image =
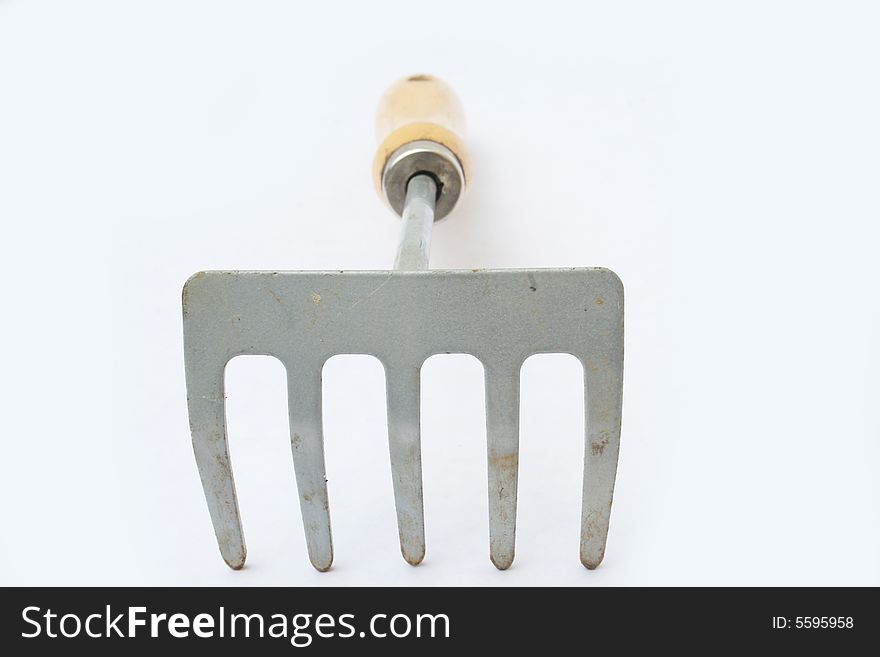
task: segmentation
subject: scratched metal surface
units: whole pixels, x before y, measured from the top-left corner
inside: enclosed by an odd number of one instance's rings
[[[273,355],[287,370],[291,443],[309,558],[317,570],[329,570],[333,557],[322,432],[321,373],[324,362],[335,354],[371,354],[385,364],[390,453],[401,550],[406,561],[417,565],[425,555],[419,412],[420,367],[427,358],[438,353],[468,353],[481,360],[485,369],[489,488],[490,557],[497,568],[508,568],[514,559],[519,430],[519,371],[524,360],[535,353],[572,353],[585,366],[586,428],[580,557],[585,567],[595,568],[604,556],[619,450],[623,362],[623,287],[618,277],[608,269],[583,269],[379,271],[357,272],[201,272],[189,279],[183,289],[183,314],[188,402],[193,447],[222,558],[233,568],[243,567],[246,553],[227,442],[225,419],[224,370],[229,359],[242,354]]]

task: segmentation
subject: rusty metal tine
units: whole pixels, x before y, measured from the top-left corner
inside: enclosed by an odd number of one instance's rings
[[[617,468],[621,426],[623,358],[623,319],[621,314],[619,331],[605,335],[605,349],[607,355],[588,359],[584,362],[585,380],[586,431],[580,557],[582,563],[589,569],[594,569],[600,564],[604,556],[612,503]],[[622,287],[620,296],[622,304]]]
[[[246,557],[246,547],[243,534],[227,442],[224,388],[224,359],[215,357],[203,350],[187,359],[187,375],[188,407],[194,452],[216,538],[224,561],[232,568],[237,570],[243,567]]]
[[[514,560],[519,449],[519,367],[508,367],[498,370],[494,364],[486,364],[485,369],[485,384],[488,461],[490,559],[497,568],[503,570],[509,568]]]
[[[332,564],[333,551],[323,444],[322,405],[322,382],[320,365],[311,365],[302,369],[290,368],[288,374],[288,388],[291,441],[296,479],[309,558],[313,566],[320,571],[328,571]]]
[[[392,476],[401,552],[405,560],[412,565],[418,565],[425,557],[425,543],[420,430],[420,367],[416,365],[386,365],[387,409],[388,431]]]

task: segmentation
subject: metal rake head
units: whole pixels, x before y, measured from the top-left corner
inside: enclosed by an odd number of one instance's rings
[[[388,185],[402,185],[402,233],[395,270],[355,272],[218,271],[197,273],[186,282],[183,292],[184,341],[188,406],[194,451],[220,550],[226,563],[236,570],[244,565],[246,552],[227,443],[223,370],[230,359],[241,354],[272,355],[285,365],[288,381],[290,431],[294,465],[309,556],[314,567],[325,572],[332,565],[333,555],[322,433],[321,374],[324,362],[336,354],[368,354],[377,357],[385,366],[390,454],[401,550],[405,560],[416,566],[425,556],[420,433],[420,369],[426,358],[439,353],[468,353],[480,359],[485,370],[491,560],[499,569],[508,569],[514,559],[519,441],[519,374],[522,363],[533,353],[572,353],[584,366],[586,398],[586,430],[580,556],[585,567],[596,568],[604,556],[618,457],[621,415],[623,352],[623,288],[618,276],[604,269],[426,270],[430,232],[445,189],[454,188],[456,197],[463,191],[467,168],[458,143],[434,141],[443,136],[437,125],[432,132],[406,120],[385,139],[399,145],[383,149],[382,186],[392,208],[396,203]],[[429,97],[435,110],[438,96],[451,104],[454,98],[442,82],[418,75],[391,88],[382,107],[412,117],[412,103],[401,109],[400,99]],[[442,180],[458,175],[456,186]]]

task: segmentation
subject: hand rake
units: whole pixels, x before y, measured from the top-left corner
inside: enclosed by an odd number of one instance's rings
[[[420,434],[420,367],[430,355],[467,352],[484,364],[488,457],[490,559],[498,569],[507,569],[514,559],[519,441],[519,374],[523,360],[536,353],[569,353],[580,359],[585,372],[586,424],[580,558],[586,568],[596,568],[604,556],[618,457],[621,419],[623,351],[623,288],[618,276],[604,268],[485,270],[427,270],[431,228],[454,208],[470,179],[470,165],[462,142],[463,114],[457,98],[445,84],[430,76],[412,76],[389,88],[380,105],[377,126],[381,139],[373,171],[380,195],[403,219],[394,269],[386,271],[205,271],[190,277],[183,289],[184,350],[189,414],[195,456],[221,554],[233,570],[244,566],[246,552],[226,436],[224,370],[229,359],[242,354],[272,355],[285,365],[288,377],[289,417],[293,460],[310,562],[321,572],[331,568],[333,553],[322,432],[322,367],[327,359],[336,354],[370,354],[382,361],[386,373],[388,435],[401,552],[406,561],[416,566],[425,556]]]

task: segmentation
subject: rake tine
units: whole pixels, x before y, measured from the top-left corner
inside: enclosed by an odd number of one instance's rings
[[[333,551],[323,445],[321,368],[309,367],[304,370],[291,369],[288,378],[289,416],[294,466],[309,558],[314,568],[323,572],[330,569],[333,559]]]
[[[490,558],[492,562],[500,571],[509,568],[514,561],[519,447],[519,369],[497,370],[487,366],[485,371],[488,463]]]
[[[387,389],[387,413],[390,456],[401,552],[405,560],[412,565],[418,565],[424,558],[425,546],[420,431],[420,368],[416,366],[402,366],[390,365],[386,367]]]
[[[194,452],[215,534],[222,557],[230,567],[237,570],[243,568],[246,558],[246,547],[243,534],[227,442],[223,375],[224,371],[223,365],[212,368],[196,362],[194,356],[187,359],[188,407]]]
[[[618,459],[621,424],[622,394],[622,359],[603,358],[588,359],[584,362],[586,402],[586,434],[580,556],[581,562],[589,569],[595,569],[603,560],[609,524]],[[614,345],[610,351],[616,346],[622,353],[622,345]]]

